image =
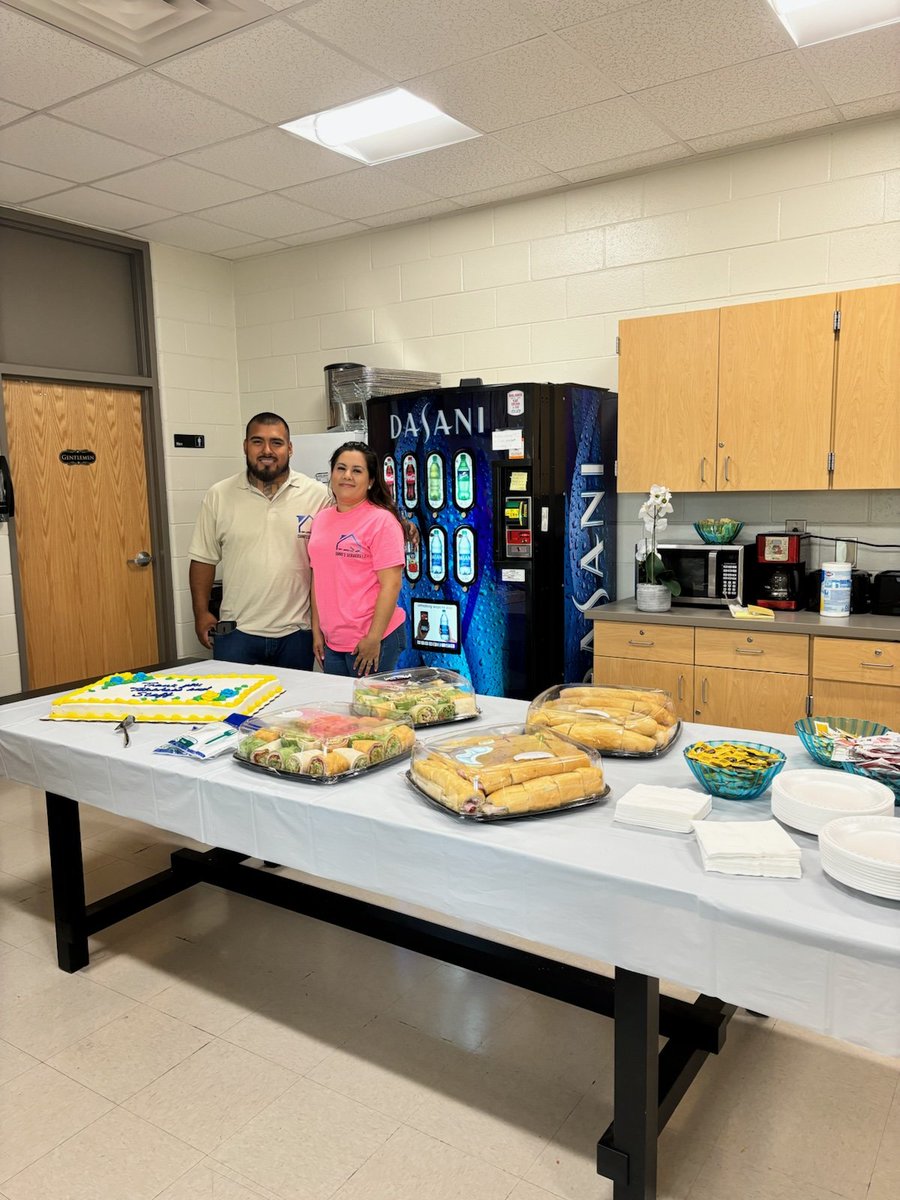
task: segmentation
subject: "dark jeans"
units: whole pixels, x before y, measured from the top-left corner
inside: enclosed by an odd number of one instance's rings
[[[272,638],[248,634],[236,629],[230,633],[213,638],[213,659],[252,665],[262,665],[270,667],[281,667],[311,671],[313,666],[312,633],[307,630],[300,630],[282,637]]]
[[[391,671],[396,667],[398,660],[407,643],[405,622],[382,640],[377,669],[378,673]],[[341,652],[332,650],[326,643],[324,661],[324,672],[329,674],[353,677],[357,677],[357,672],[354,666],[355,652]]]

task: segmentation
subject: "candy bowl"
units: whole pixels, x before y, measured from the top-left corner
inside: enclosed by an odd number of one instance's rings
[[[730,800],[745,801],[755,799],[764,793],[784,766],[787,757],[783,752],[766,744],[725,740],[694,743],[684,750],[684,760],[702,788],[711,795]]]

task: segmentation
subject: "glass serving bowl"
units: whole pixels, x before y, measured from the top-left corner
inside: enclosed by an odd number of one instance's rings
[[[888,727],[865,719],[834,716],[814,717],[795,721],[795,730],[808,754],[820,765],[840,769],[843,763],[832,763],[832,756],[834,748],[834,739],[828,735],[815,733],[816,726],[824,724],[833,729],[842,731],[853,737],[866,737],[880,735],[888,732]]]
[[[744,527],[744,522],[728,518],[712,518],[701,520],[693,523],[693,527],[703,541],[710,544],[727,544],[733,542]]]
[[[848,761],[841,764],[845,771],[879,782],[890,788],[893,792],[896,806],[900,806],[900,770],[888,767],[867,767],[860,763]]]
[[[754,769],[743,767],[725,767],[702,763],[687,756],[697,743],[686,748],[683,753],[688,767],[703,789],[710,794],[721,798],[742,801],[755,799],[764,793],[784,766],[787,757],[782,751],[765,744],[749,742],[734,742],[730,738],[703,743],[713,748],[724,745],[733,745],[767,753],[777,756],[776,761],[766,768]]]

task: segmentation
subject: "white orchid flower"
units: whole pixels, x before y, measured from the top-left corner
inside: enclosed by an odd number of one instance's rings
[[[666,517],[660,517],[656,523],[656,529],[660,532],[666,529],[668,523]]]
[[[640,539],[636,545],[636,561],[640,563],[644,561],[649,551],[648,543],[646,539]]]

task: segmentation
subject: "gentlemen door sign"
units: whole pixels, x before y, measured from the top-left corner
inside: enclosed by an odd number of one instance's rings
[[[84,449],[75,450],[71,449],[67,449],[60,452],[59,457],[60,462],[66,465],[91,465],[96,462],[96,454],[92,450]]]

